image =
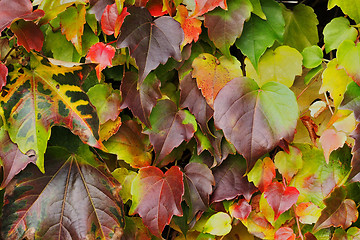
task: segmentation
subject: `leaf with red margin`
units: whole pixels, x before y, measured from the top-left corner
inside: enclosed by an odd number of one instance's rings
[[[90,0],[90,3],[91,7],[88,11],[88,13],[96,15],[95,16],[97,21],[100,22],[101,22],[102,14],[104,13],[106,6],[113,4],[113,0]]]
[[[115,194],[120,185],[106,168],[89,150],[87,146],[83,145],[77,153],[69,153],[66,149],[57,147],[49,147],[46,156],[46,174],[41,173],[35,166],[31,164],[11,181],[6,189],[5,200],[1,221],[2,225],[1,233],[4,239],[21,239],[28,233],[33,231],[37,239],[104,239],[111,240],[113,235],[118,235],[123,223],[121,199]]]
[[[220,7],[223,9],[227,10],[227,5],[226,0],[195,0],[195,3],[196,5],[194,13],[193,12],[192,17],[195,17],[200,16],[214,9],[219,6]]]
[[[116,49],[110,45],[107,45],[102,42],[100,42],[95,44],[90,48],[86,57],[86,59],[92,62],[99,63],[99,65],[95,67],[96,71],[97,77],[100,83],[101,77],[101,71],[107,67],[108,66],[112,66],[112,59],[114,58]]]
[[[278,229],[275,233],[275,240],[295,240],[296,235],[294,234],[293,229],[292,229],[288,227],[282,227]]]
[[[185,166],[184,177],[185,193],[184,197],[186,202],[190,208],[190,213],[188,219],[192,219],[198,211],[206,211],[209,205],[209,196],[212,192],[212,186],[215,185],[215,180],[213,175],[211,171],[205,164],[193,162],[191,162]]]
[[[146,5],[146,7],[149,11],[152,16],[155,17],[159,17],[164,15],[168,13],[168,12],[163,4],[164,1],[162,0],[149,0]]]
[[[101,28],[103,32],[107,35],[111,35],[114,34],[115,38],[117,37],[120,31],[120,29],[126,16],[130,15],[127,11],[127,7],[124,7],[120,15],[118,11],[116,4],[115,3],[111,5],[107,5],[101,18]]]
[[[230,200],[240,195],[243,195],[245,199],[249,201],[253,193],[257,191],[256,187],[250,182],[248,180],[246,176],[244,176],[246,170],[246,166],[244,158],[239,155],[234,156],[230,155],[227,159],[223,161],[221,165],[213,170],[213,174],[215,178],[215,186],[213,192],[211,196],[211,202],[219,202],[225,200]]]
[[[157,159],[157,163],[161,162],[174,148],[179,146],[184,140],[189,141],[193,136],[197,128],[195,117],[187,111],[183,110],[178,110],[174,102],[170,100],[160,100],[157,104],[153,109],[150,115],[150,121],[152,128],[149,132],[150,134],[150,141],[154,147]]]
[[[241,220],[243,220],[247,219],[247,218],[251,212],[252,208],[251,207],[245,199],[240,199],[239,202],[232,204],[229,209],[229,212],[231,216]]]
[[[32,155],[30,150],[27,154],[23,154],[18,148],[17,145],[12,142],[4,128],[0,128],[0,162],[2,162],[3,170],[3,180],[0,189],[5,188],[10,181],[22,170],[30,163],[36,163],[36,156]]]
[[[202,31],[201,28],[202,22],[196,18],[192,17],[188,17],[188,11],[186,7],[180,4],[177,8],[177,14],[175,18],[178,22],[179,21],[184,32],[184,40],[182,44],[183,45],[190,44],[188,43],[194,42],[192,41],[197,42]]]
[[[267,186],[269,186],[272,182],[276,175],[274,162],[268,157],[267,157],[262,160],[260,158],[256,163],[251,171],[247,174],[249,181],[253,182],[256,187],[262,192],[264,192]]]
[[[127,107],[130,109],[134,116],[138,117],[147,127],[151,127],[149,119],[150,114],[153,108],[156,104],[158,99],[160,99],[162,95],[160,91],[160,87],[161,81],[153,74],[149,74],[147,78],[143,82],[139,87],[138,84],[138,77],[137,73],[133,72],[126,72],[123,78],[120,88],[122,96],[122,100],[121,107],[123,109]]]
[[[30,0],[3,0],[1,1],[0,2],[0,32],[2,32],[5,28],[10,26],[13,21],[13,20],[21,18],[25,20],[34,20],[44,15],[44,11],[38,9],[33,12],[32,10],[33,8],[32,4]]]
[[[152,17],[148,10],[144,8],[133,7],[129,7],[127,11],[131,14],[125,18],[116,46],[119,48],[129,47],[130,51],[130,55],[135,58],[136,63],[139,68],[139,83],[141,84],[151,70],[155,69],[160,63],[165,64],[170,57],[173,57],[176,61],[181,61],[181,54],[180,45],[183,41],[184,35],[183,31],[179,23],[170,16],[162,16],[153,21]]]
[[[277,220],[280,215],[281,214],[289,209],[292,205],[296,203],[300,193],[299,192],[295,187],[284,187],[282,183],[276,182],[274,182],[268,186],[264,191],[264,195],[269,204],[272,208],[274,211],[275,215],[274,219]]]
[[[356,221],[358,217],[358,213],[356,205],[354,201],[350,199],[346,199],[347,190],[343,187],[338,187],[333,191],[329,197],[324,200],[326,207],[322,210],[321,215],[313,228],[313,232],[317,232],[318,230],[332,226],[337,227],[341,226],[344,229],[350,227],[352,223]]]
[[[323,149],[324,154],[326,162],[327,163],[329,163],[329,159],[331,152],[343,146],[344,145],[347,138],[346,134],[343,132],[338,132],[333,129],[326,129],[322,134],[319,140],[320,143]]]
[[[0,92],[5,85],[6,85],[8,73],[8,68],[2,63],[0,63]]]
[[[132,214],[138,213],[142,219],[144,223],[149,229],[151,233],[160,238],[165,225],[168,225],[173,215],[182,216],[181,200],[184,193],[183,174],[178,166],[172,166],[165,174],[158,168],[150,165],[149,167],[141,168],[138,173],[137,177],[133,180],[131,192],[133,196],[133,201],[129,213]]]
[[[16,36],[18,40],[18,44],[24,46],[25,50],[29,52],[33,49],[37,51],[41,51],[43,44],[44,40],[44,36],[38,25],[31,21],[26,21],[22,19],[20,19],[11,25],[10,29],[13,31]]]

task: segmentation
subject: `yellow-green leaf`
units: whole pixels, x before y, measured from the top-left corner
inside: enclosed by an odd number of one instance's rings
[[[209,233],[213,235],[222,236],[228,234],[231,230],[232,226],[231,225],[232,221],[230,216],[226,213],[222,212],[218,212],[210,217],[206,223],[205,223],[203,231],[205,233]]]

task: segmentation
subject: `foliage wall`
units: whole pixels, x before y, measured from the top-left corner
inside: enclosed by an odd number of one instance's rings
[[[358,208],[360,201],[360,58],[359,32],[360,22],[360,4],[358,0],[277,1],[273,0],[7,0],[0,0],[0,213],[0,239],[177,239],[275,239],[279,240],[302,239],[360,239]]]

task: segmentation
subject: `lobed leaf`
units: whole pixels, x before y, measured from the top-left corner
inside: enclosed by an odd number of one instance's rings
[[[227,1],[225,0],[195,0],[195,9],[192,15],[193,17],[200,16],[216,8],[217,7],[221,7],[221,8],[226,10],[227,8]]]
[[[201,29],[202,21],[194,17],[189,17],[187,8],[183,5],[179,5],[178,7],[177,5],[177,14],[174,19],[180,22],[182,28],[184,32],[184,40],[182,44],[183,45],[190,44],[188,43],[194,42],[192,41],[197,42],[202,31]]]
[[[330,9],[334,7],[336,5],[340,7],[343,12],[351,18],[355,20],[356,24],[360,22],[360,5],[358,1],[354,0],[343,0],[345,1],[337,0],[330,0],[328,3],[328,8]]]

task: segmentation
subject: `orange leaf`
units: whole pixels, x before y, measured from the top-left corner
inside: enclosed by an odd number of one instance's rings
[[[202,22],[199,20],[193,17],[188,17],[188,11],[185,6],[181,5],[179,5],[177,11],[178,9],[178,13],[175,19],[179,21],[184,32],[184,38],[183,45],[185,45],[192,42],[192,41],[197,42],[201,33],[201,28]]]
[[[322,146],[326,162],[329,163],[329,157],[332,151],[338,149],[338,148],[343,146],[347,138],[345,133],[343,132],[337,132],[333,129],[328,129],[324,131],[319,140]]]
[[[105,34],[110,35],[114,34],[115,37],[117,37],[120,31],[120,29],[124,21],[125,17],[129,15],[129,14],[126,7],[124,7],[120,15],[119,15],[116,4],[115,3],[111,5],[108,5],[105,9],[103,14],[101,18],[101,26],[102,30]]]

